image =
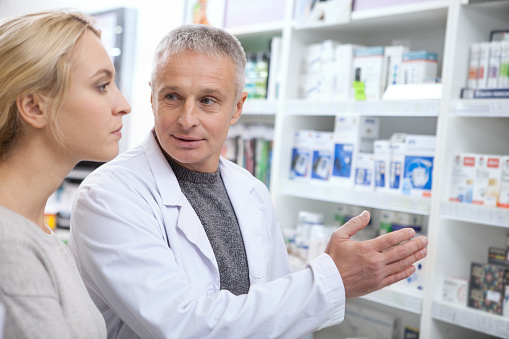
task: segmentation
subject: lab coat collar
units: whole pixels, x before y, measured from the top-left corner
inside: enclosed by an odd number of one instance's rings
[[[181,191],[177,180],[168,162],[158,144],[155,137],[151,131],[144,141],[142,146],[144,150],[162,200],[162,203],[167,206],[182,206],[185,197]]]

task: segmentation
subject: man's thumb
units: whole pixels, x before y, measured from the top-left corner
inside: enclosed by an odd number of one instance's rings
[[[360,230],[367,226],[370,220],[370,214],[368,211],[364,210],[361,214],[357,216],[352,218],[346,223],[337,230],[337,231],[341,237],[347,238],[347,239],[351,237],[355,234]]]

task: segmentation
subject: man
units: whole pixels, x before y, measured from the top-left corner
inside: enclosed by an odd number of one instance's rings
[[[267,189],[245,170],[219,156],[230,125],[239,119],[247,94],[242,91],[244,85],[245,55],[238,41],[223,30],[203,25],[188,25],[175,29],[163,38],[156,51],[151,81],[151,98],[155,126],[142,145],[118,157],[89,176],[82,184],[73,210],[70,246],[92,298],[105,317],[109,338],[298,338],[318,329],[341,322],[344,316],[345,298],[363,295],[408,277],[414,270],[412,264],[426,255],[426,238],[412,239],[414,230],[401,230],[367,242],[355,242],[348,238],[369,223],[369,212],[355,218],[334,233],[324,254],[309,262],[304,270],[291,274],[285,247]],[[389,248],[406,241],[395,249]]]

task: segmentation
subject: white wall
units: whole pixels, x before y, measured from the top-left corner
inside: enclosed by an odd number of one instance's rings
[[[138,19],[135,64],[132,74],[133,81],[129,101],[132,107],[132,113],[127,116],[128,121],[128,130],[124,131],[125,145],[129,148],[140,142],[153,125],[153,117],[150,104],[150,89],[148,84],[149,80],[152,54],[158,42],[166,32],[182,23],[183,9],[184,0],[145,0],[141,1],[133,0],[36,0],[0,0],[0,19],[10,16],[23,14],[36,11],[60,8],[72,8],[92,13],[120,7],[127,7],[137,9]]]

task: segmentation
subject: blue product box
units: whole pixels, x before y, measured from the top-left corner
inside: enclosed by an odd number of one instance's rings
[[[334,153],[333,176],[345,178],[350,178],[352,170],[352,162],[354,146],[353,144],[345,144],[339,143],[334,146]]]

